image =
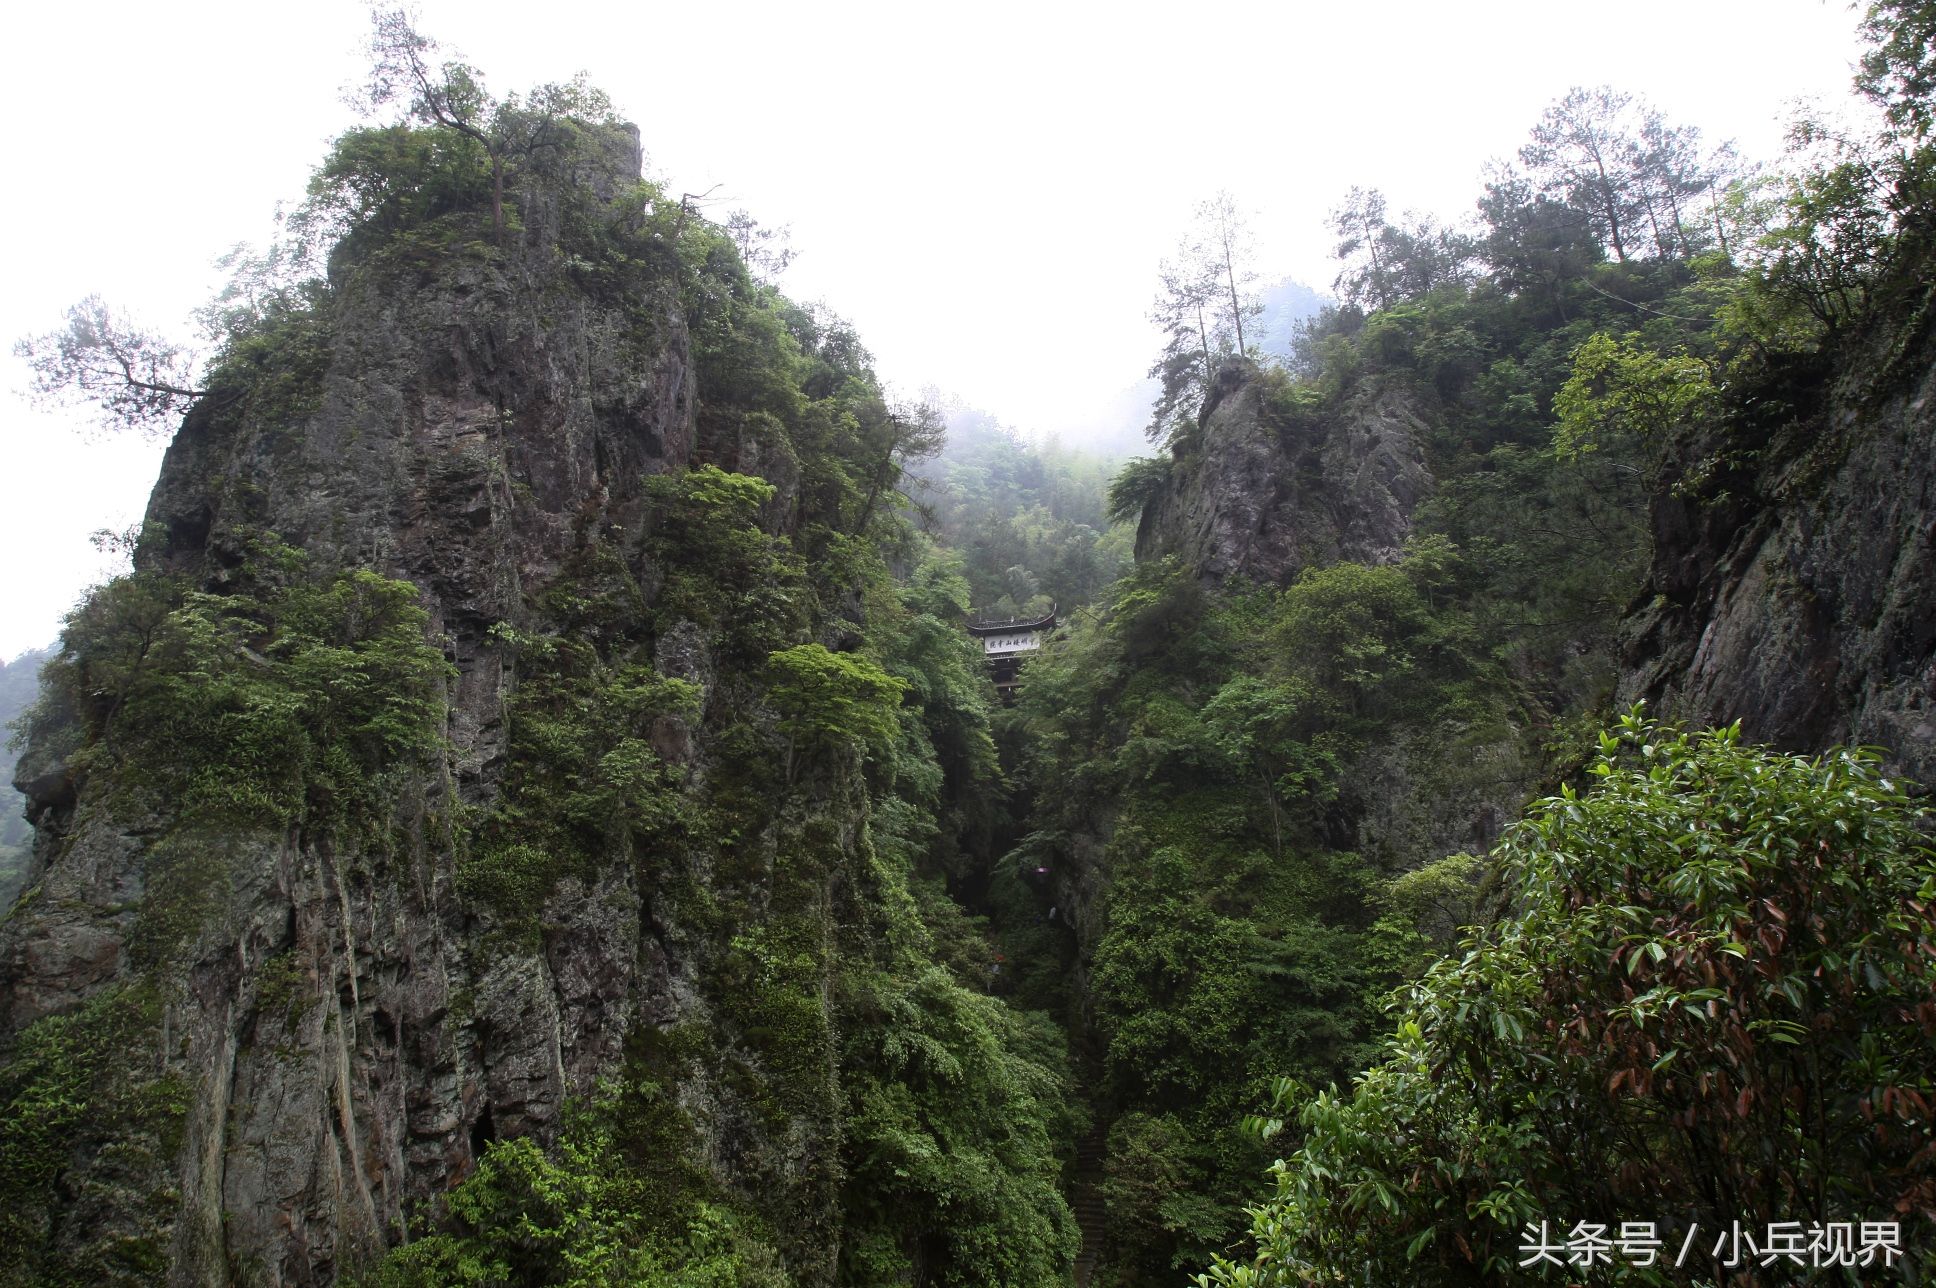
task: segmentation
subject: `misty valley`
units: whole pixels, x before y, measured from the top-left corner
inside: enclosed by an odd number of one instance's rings
[[[1448,221],[1340,181],[1329,284],[1270,274],[1241,201],[1207,193],[1149,288],[1161,342],[1113,433],[1081,444],[1026,432],[963,396],[897,391],[834,305],[789,298],[785,231],[652,176],[652,133],[584,78],[502,95],[402,11],[373,10],[360,120],[333,140],[267,246],[237,248],[191,350],[94,295],[18,346],[39,398],[168,441],[141,523],[105,538],[122,569],[81,596],[50,645],[0,665],[8,783],[0,795],[0,1284],[921,1288],[1925,1284],[1936,1280],[1936,861],[1926,803],[1936,752],[1936,3],[1880,0],[1860,8],[1856,114],[1798,116],[1787,155],[1754,162],[1617,86],[1557,97]]]

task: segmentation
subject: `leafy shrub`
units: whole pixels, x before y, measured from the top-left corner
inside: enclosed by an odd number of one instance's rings
[[[843,1062],[848,1081],[848,1239],[842,1251],[849,1283],[902,1283],[910,1277],[945,1288],[1047,1288],[1065,1283],[1080,1238],[1062,1193],[1054,1140],[1077,1135],[1059,1031],[1041,1015],[1017,1015],[998,1001],[966,990],[939,967],[928,967],[909,977],[871,971],[854,981],[849,1010],[856,1021]]]
[[[610,1127],[595,1115],[581,1116],[549,1152],[530,1139],[495,1142],[486,1150],[476,1171],[447,1196],[448,1228],[396,1248],[362,1283],[365,1288],[602,1288],[621,1284],[639,1288],[783,1288],[788,1283],[771,1248],[757,1236],[755,1223],[723,1207],[700,1201],[685,1213],[683,1230],[658,1230],[639,1215],[652,1205],[640,1191],[642,1178],[623,1161]]]
[[[1244,1266],[1222,1261],[1199,1284],[1252,1285],[1363,1281],[1454,1285],[1510,1272],[1525,1223],[1660,1218],[1713,1230],[1780,1219],[1814,1224],[1936,1215],[1936,948],[1930,913],[1936,870],[1919,811],[1866,751],[1839,751],[1809,760],[1742,746],[1737,727],[1689,736],[1633,715],[1603,738],[1592,791],[1543,800],[1497,852],[1518,909],[1440,963],[1403,998],[1387,1053],[1348,1096],[1279,1084],[1278,1107],[1290,1117],[1298,1147],[1274,1167],[1275,1189],[1252,1213],[1258,1254]],[[1688,1282],[1685,1277],[1621,1266],[1571,1268],[1578,1282]],[[1766,1282],[1789,1282],[1798,1273],[1775,1266]]]
[[[832,652],[820,644],[807,644],[772,653],[767,660],[771,679],[767,700],[780,714],[780,730],[790,741],[789,765],[798,752],[839,750],[850,747],[876,752],[884,750],[900,733],[896,712],[906,684],[863,657]]]
[[[752,662],[803,634],[812,600],[801,561],[786,538],[770,535],[761,525],[763,509],[775,496],[775,486],[760,479],[703,465],[676,476],[656,476],[648,483],[665,512],[648,548],[665,573],[665,582],[654,606],[662,628],[684,618],[712,630],[719,640],[721,661]]]
[[[162,1007],[154,989],[139,984],[117,986],[98,993],[76,1011],[40,1019],[19,1032],[0,1071],[0,1234],[10,1255],[0,1269],[0,1284],[151,1281],[166,1269],[164,1245],[151,1234],[130,1236],[126,1226],[81,1237],[77,1258],[52,1247],[50,1222],[61,1195],[101,1184],[98,1175],[77,1183],[69,1172],[83,1144],[111,1139],[125,1162],[137,1166],[178,1147],[187,1105],[187,1089],[178,1075],[158,1075],[150,1063],[129,1060],[129,1053],[153,1042]],[[172,1195],[147,1195],[152,1212],[170,1211]]]
[[[383,806],[374,783],[386,770],[437,746],[442,684],[454,671],[425,637],[428,618],[412,585],[358,569],[317,584],[299,580],[253,596],[204,594],[153,573],[138,573],[103,586],[71,615],[30,730],[36,743],[78,743],[71,762],[81,773],[105,760],[128,768],[127,779],[148,785],[188,817],[219,817],[272,823],[374,821]]]

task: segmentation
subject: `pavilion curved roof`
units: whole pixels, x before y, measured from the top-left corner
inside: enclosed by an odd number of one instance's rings
[[[1038,618],[1022,618],[997,621],[968,621],[965,625],[970,634],[978,637],[1015,631],[1038,631],[1053,628],[1057,617],[1057,606],[1052,604],[1048,614]]]

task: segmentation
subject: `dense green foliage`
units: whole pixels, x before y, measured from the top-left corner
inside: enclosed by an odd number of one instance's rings
[[[180,579],[151,572],[135,573],[100,588],[69,617],[59,653],[43,670],[42,695],[28,722],[29,737],[42,749],[68,744],[70,774],[104,773],[179,815],[185,824],[221,818],[254,825],[380,824],[386,803],[379,781],[388,770],[434,750],[438,740],[439,684],[451,673],[447,661],[424,638],[427,617],[413,587],[358,569],[316,581],[304,574],[302,557],[268,536],[257,554],[251,593],[215,594],[191,589]]]
[[[1110,527],[1119,516],[1105,513],[1103,498],[1112,466],[1108,460],[1054,444],[1029,444],[984,413],[964,409],[949,416],[947,446],[930,462],[921,467],[914,496],[938,540],[960,553],[973,606],[999,617],[1022,616],[1057,604],[1066,612],[1095,600],[1128,561],[1130,533]]]
[[[1357,190],[1334,217],[1347,300],[1303,329],[1286,370],[1263,372],[1266,426],[1293,443],[1396,388],[1422,412],[1434,494],[1418,509],[1409,557],[1395,568],[1310,568],[1277,594],[1195,584],[1160,566],[1138,567],[1060,647],[1029,667],[1027,787],[1039,787],[1025,857],[1102,876],[1088,1002],[1102,1050],[1099,1107],[1111,1122],[1106,1282],[1160,1282],[1167,1267],[1201,1269],[1233,1229],[1224,1201],[1259,1155],[1232,1125],[1257,1107],[1267,1074],[1319,1086],[1362,1062],[1381,991],[1425,967],[1500,896],[1480,897],[1491,866],[1450,852],[1491,838],[1445,827],[1452,819],[1510,815],[1529,791],[1578,774],[1608,713],[1621,623],[1652,557],[1648,507],[1667,489],[1692,504],[1724,505],[1767,466],[1806,451],[1830,365],[1867,328],[1913,329],[1924,315],[1931,202],[1913,95],[1924,61],[1910,39],[1890,42],[1867,66],[1869,90],[1892,111],[1895,133],[1881,140],[1834,137],[1805,125],[1788,172],[1729,185],[1731,158],[1613,90],[1575,91],[1547,112],[1518,158],[1487,185],[1477,237],[1415,217],[1389,222],[1379,194]],[[1551,1083],[1515,1028],[1482,1043],[1460,1016],[1429,1066],[1409,1062],[1419,1039],[1377,1068],[1352,1103],[1323,1098],[1300,1110],[1312,1144],[1280,1170],[1279,1194],[1256,1218],[1272,1282],[1425,1282],[1438,1266],[1452,1283],[1504,1249],[1533,1211],[1569,1222],[1621,1209],[1609,1191],[1565,1190],[1557,1168],[1596,1178],[1678,1147],[1676,1184],[1698,1189],[1701,1162],[1727,1155],[1742,1212],[1829,1211],[1818,1196],[1850,1185],[1886,1212],[1917,1183],[1873,1180],[1878,1167],[1905,1167],[1924,1127],[1877,1142],[1890,1164],[1824,1142],[1800,1172],[1766,1165],[1790,1145],[1682,1129],[1673,1114],[1602,1124],[1624,1155],[1603,1160],[1530,1103],[1576,1104],[1587,1092]],[[1785,1087],[1781,1057],[1757,1036],[1755,1051],[1683,1041],[1674,1063],[1703,1095],[1740,1095],[1750,1073]],[[1194,425],[1180,421],[1165,457],[1131,464],[1111,487],[1112,518],[1138,517],[1200,449]],[[1855,901],[1839,911],[1911,956],[1910,920]],[[1893,1038],[1904,1112],[1918,1116],[1913,1024]],[[1920,6],[1877,6],[1869,34],[1883,40],[1924,20]],[[1927,981],[1870,980],[1877,1005],[1915,996]],[[1547,968],[1523,992],[1533,1001],[1572,997]],[[1775,1142],[1780,1126],[1751,1096],[1738,1115]],[[1524,1148],[1526,1123],[1548,1132],[1545,1155],[1499,1152]],[[1666,925],[1671,909],[1633,901],[1640,923]],[[1854,1082],[1823,1094],[1854,1113]],[[1747,979],[1687,985],[1744,991]],[[1699,1210],[1732,1220],[1718,1198]],[[1812,1186],[1815,1206],[1785,1201]]]
[[[789,759],[800,753],[856,746],[878,750],[899,732],[895,711],[903,685],[871,662],[833,653],[817,643],[774,652],[768,662],[775,677],[768,698],[780,715],[779,729],[789,740]]]
[[[682,791],[685,769],[667,761],[653,743],[653,732],[697,716],[698,696],[695,686],[636,664],[610,662],[578,637],[532,638],[505,629],[499,635],[516,645],[522,673],[510,707],[509,766],[497,805],[474,821],[458,863],[457,884],[464,896],[514,922],[530,922],[558,880],[567,875],[591,876],[616,857],[641,858],[651,846],[682,838],[693,825],[693,813]]]
[[[127,1053],[152,1043],[162,992],[148,982],[104,989],[76,1011],[41,1019],[21,1032],[0,1075],[0,1233],[10,1256],[0,1267],[0,1284],[27,1286],[53,1282],[143,1282],[165,1274],[169,1253],[163,1231],[176,1197],[166,1190],[142,1193],[131,1221],[98,1231],[79,1264],[60,1265],[46,1255],[45,1237],[54,1208],[70,1182],[64,1175],[73,1152],[82,1145],[110,1148],[129,1176],[179,1149],[189,1089],[180,1074],[160,1072],[148,1061],[131,1067]],[[107,1200],[123,1182],[111,1173],[89,1177],[79,1188],[82,1201]]]
[[[1379,809],[1377,776],[1400,764],[1450,796],[1502,768],[1489,746],[1509,737],[1510,696],[1497,665],[1478,655],[1463,613],[1433,606],[1448,574],[1446,550],[1426,545],[1396,568],[1343,565],[1311,570],[1283,592],[1215,593],[1169,564],[1145,564],[1121,581],[1101,614],[1080,620],[1055,649],[1030,664],[1018,715],[1027,750],[1020,777],[1034,798],[1033,826],[1017,861],[1106,874],[1087,999],[1097,1040],[1096,1106],[1111,1124],[1105,1189],[1110,1211],[1105,1263],[1117,1283],[1160,1282],[1180,1267],[1202,1264],[1237,1232],[1235,1204],[1265,1157],[1237,1128],[1287,1066],[1315,1080],[1345,1076],[1368,1056],[1378,1000],[1430,941],[1454,929],[1414,915],[1388,893],[1434,827],[1427,817],[1369,817]],[[1040,955],[1039,927],[1001,923],[1012,958]],[[1016,996],[1054,1004],[1065,981],[1023,974]]]
[[[24,815],[24,802],[12,783],[17,746],[9,729],[34,704],[39,692],[39,669],[51,654],[47,649],[25,652],[9,662],[0,662],[0,732],[8,735],[0,745],[0,908],[10,905],[25,879],[32,834]]]
[[[786,1288],[783,1264],[756,1221],[704,1201],[692,1208],[684,1230],[663,1234],[650,1218],[665,1207],[666,1177],[625,1157],[619,1128],[626,1096],[614,1095],[598,1107],[581,1111],[556,1147],[546,1152],[528,1138],[500,1143],[488,1149],[477,1170],[449,1195],[447,1229],[413,1240],[364,1281],[368,1288],[495,1288],[505,1285],[550,1285],[578,1288],[623,1284],[644,1288]]]
[[[640,955],[676,963],[675,1020],[634,1022],[602,1083],[536,1134],[497,1139],[488,1115],[470,1129],[474,1158],[360,1283],[780,1288],[811,1264],[842,1285],[1048,1288],[1086,1251],[1098,1284],[1482,1283],[1512,1275],[1522,1226],[1611,1218],[1855,1220],[1936,1212],[1936,983],[1928,820],[1865,752],[1789,758],[1627,717],[1607,736],[1619,628],[1651,557],[1650,503],[1726,504],[1763,467],[1799,454],[1836,358],[1881,327],[1926,328],[1933,211],[1928,4],[1873,5],[1861,84],[1890,122],[1879,141],[1803,124],[1786,170],[1738,180],[1732,158],[1613,89],[1575,90],[1551,106],[1460,232],[1355,188],[1334,215],[1343,301],[1298,330],[1285,362],[1257,370],[1265,429],[1292,443],[1394,391],[1418,411],[1433,490],[1393,562],[1302,567],[1280,585],[1214,584],[1160,556],[1131,564],[1132,527],[1204,449],[1196,407],[1220,356],[1259,349],[1228,206],[1216,250],[1166,283],[1155,433],[1167,450],[1121,469],[959,414],[890,400],[851,326],[787,299],[748,268],[756,227],[716,224],[648,181],[595,193],[577,178],[632,142],[583,84],[497,100],[392,15],[379,15],[378,81],[409,119],[344,134],[316,173],[286,245],[231,261],[235,279],[203,318],[218,349],[202,386],[137,389],[136,409],[191,402],[270,452],[320,407],[345,300],[460,278],[484,296],[594,305],[624,354],[691,359],[692,451],[605,488],[562,524],[520,481],[493,478],[493,519],[569,534],[518,573],[513,605],[434,637],[419,588],[360,567],[323,567],[261,530],[202,566],[160,538],[73,613],[26,726],[30,767],[65,808],[134,819],[145,891],[127,906],[127,978],[21,1030],[0,1063],[0,1244],[38,1249],[59,1215],[178,1150],[188,1094],[162,1037],[185,964],[210,951],[247,842],[342,848],[363,880],[413,883],[466,955],[539,976],[574,918],[638,925]],[[141,1280],[165,1267],[172,1194],[136,1194],[140,1218],[20,1261],[8,1282]],[[1035,614],[1056,603],[1062,631],[1028,662],[1018,704],[997,707],[966,613]],[[454,657],[498,685],[486,765],[452,756]],[[288,951],[242,968],[264,1033],[323,989]],[[1095,1187],[1106,1213],[1087,1248],[1069,1197]],[[1477,857],[1534,793],[1548,793],[1487,860]],[[74,319],[112,359],[106,313]]]
[[[1276,1095],[1295,1148],[1275,1166],[1276,1192],[1252,1213],[1258,1255],[1243,1267],[1224,1262],[1204,1282],[1259,1285],[1328,1282],[1468,1283],[1504,1274],[1521,1261],[1521,1230],[1543,1219],[1566,1231],[1578,1220],[1653,1217],[1720,1230],[1745,1213],[1815,1225],[1927,1213],[1936,1207],[1936,977],[1929,902],[1936,893],[1936,855],[1926,846],[1926,818],[1865,752],[1789,758],[1742,746],[1736,729],[1690,735],[1627,716],[1602,742],[1590,790],[1543,800],[1496,854],[1513,898],[1511,914],[1474,934],[1403,996],[1386,1053],[1345,1097],[1281,1084]],[[1571,1269],[1573,1282],[1685,1283],[1719,1271],[1704,1258],[1677,1273],[1620,1265]],[[1813,1273],[1777,1261],[1766,1282],[1801,1282]]]

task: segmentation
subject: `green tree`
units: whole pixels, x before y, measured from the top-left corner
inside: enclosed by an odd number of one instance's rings
[[[1109,485],[1107,518],[1114,523],[1136,523],[1151,503],[1163,495],[1170,485],[1174,463],[1168,456],[1135,459],[1127,463]]]
[[[1788,168],[1730,191],[1729,216],[1741,225],[1747,239],[1739,254],[1753,273],[1730,308],[1732,328],[1753,340],[1784,348],[1805,348],[1822,338],[1833,340],[1866,314],[1875,290],[1918,262],[1919,241],[1936,202],[1936,149],[1907,150],[1805,118],[1790,126]]]
[[[1592,90],[1576,87],[1548,107],[1519,156],[1545,192],[1587,215],[1599,240],[1619,262],[1625,263],[1635,239],[1633,226],[1641,213],[1634,182],[1626,119],[1633,101],[1631,96],[1603,85]]]
[[[682,617],[719,632],[721,645],[736,661],[756,662],[782,643],[800,638],[809,606],[804,569],[788,538],[768,533],[763,521],[778,489],[764,480],[707,464],[676,475],[660,475],[648,480],[648,491],[663,504],[662,518],[647,547],[667,571],[664,585],[653,608],[666,628]]]
[[[1620,263],[1650,255],[1661,259],[1686,258],[1709,245],[1705,221],[1688,219],[1687,212],[1697,197],[1725,181],[1734,161],[1731,148],[1704,149],[1698,128],[1671,125],[1656,108],[1630,95],[1603,85],[1592,89],[1576,87],[1548,107],[1520,154],[1536,192],[1582,213],[1599,243]]]
[[[1347,302],[1366,308],[1385,308],[1394,300],[1394,289],[1387,245],[1390,228],[1385,216],[1385,198],[1379,190],[1353,187],[1342,205],[1331,212],[1327,221],[1339,240],[1332,254],[1345,265],[1332,284]],[[1361,253],[1364,258],[1361,264],[1352,263]]]
[[[1381,192],[1354,187],[1329,217],[1330,228],[1339,239],[1333,253],[1343,266],[1333,284],[1347,303],[1366,310],[1382,309],[1467,280],[1468,265],[1476,249],[1472,239],[1413,211],[1401,225],[1385,218],[1385,198]]]
[[[1634,136],[1628,142],[1628,152],[1635,176],[1637,198],[1652,233],[1657,258],[1690,258],[1719,242],[1724,253],[1728,250],[1726,232],[1719,220],[1713,193],[1727,182],[1737,166],[1732,144],[1706,150],[1697,127],[1672,125],[1656,108],[1642,104]],[[1705,196],[1713,220],[1700,215],[1698,202]]]
[[[845,747],[876,750],[886,747],[898,734],[897,708],[906,684],[863,657],[833,652],[815,642],[772,653],[767,660],[771,679],[767,700],[781,716],[779,727],[788,740],[788,779],[794,777],[796,753],[803,750],[830,750]]]
[[[372,10],[371,66],[363,101],[373,110],[400,99],[410,119],[463,136],[482,150],[490,167],[492,228],[501,242],[505,229],[504,200],[509,169],[542,150],[559,147],[569,138],[575,122],[605,123],[613,119],[609,100],[581,77],[571,83],[543,85],[523,98],[513,94],[499,100],[488,93],[478,69],[456,61],[440,61],[437,42],[417,31],[409,15],[402,10]]]
[[[1604,257],[1588,215],[1566,202],[1537,191],[1527,177],[1504,167],[1490,176],[1478,206],[1488,228],[1482,254],[1491,268],[1494,284],[1510,294],[1541,300],[1564,320],[1567,288]]]
[[[1893,126],[1909,138],[1926,141],[1936,120],[1936,32],[1936,4],[1926,0],[1877,0],[1866,8],[1860,31],[1872,43],[1861,59],[1858,85],[1867,96],[1884,107]]]
[[[194,351],[134,325],[96,294],[68,308],[64,328],[15,342],[14,351],[32,370],[31,394],[39,401],[52,404],[91,403],[98,407],[108,428],[134,427],[157,431],[170,424],[209,391],[197,381],[198,360]]]
[[[621,1134],[614,1129],[612,1106],[657,1089],[607,1087],[599,1104],[575,1108],[559,1143],[548,1152],[528,1138],[491,1143],[470,1175],[448,1194],[445,1228],[399,1245],[361,1283],[371,1288],[600,1288],[621,1284],[647,1288],[780,1288],[789,1282],[772,1247],[759,1237],[759,1223],[718,1204],[693,1202],[671,1220],[652,1219],[664,1196],[654,1190],[665,1183],[628,1155]]]
[[[1234,338],[1234,353],[1249,357],[1250,351],[1244,332],[1245,319],[1258,317],[1263,310],[1253,291],[1256,275],[1251,265],[1254,249],[1247,224],[1229,191],[1222,191],[1198,206],[1197,215],[1201,228],[1201,242],[1214,279],[1219,281],[1222,298],[1218,305],[1222,322],[1228,325]]]
[[[1230,193],[1221,192],[1196,207],[1194,227],[1184,239],[1176,257],[1161,264],[1161,290],[1149,316],[1166,334],[1165,346],[1149,373],[1162,387],[1147,433],[1155,441],[1178,437],[1195,417],[1217,361],[1227,355],[1249,355],[1244,323],[1261,315],[1263,309],[1253,290],[1256,276],[1249,262],[1253,253],[1249,230]]]
[[[729,211],[724,227],[734,242],[741,259],[762,282],[772,284],[782,275],[795,256],[788,239],[790,226],[771,228],[762,225],[746,210]]]
[[[893,494],[912,463],[930,458],[940,451],[946,439],[946,426],[935,408],[926,404],[903,408],[891,407],[878,400],[867,400],[854,407],[853,414],[858,438],[865,456],[863,479],[864,490],[852,531],[866,533],[884,496]]]
[[[1622,458],[1631,472],[1640,469],[1634,462],[1643,446],[1659,445],[1673,434],[1698,425],[1719,411],[1719,393],[1709,364],[1684,352],[1664,356],[1628,339],[1617,339],[1600,332],[1588,340],[1575,354],[1573,374],[1554,397],[1554,449],[1563,457],[1599,451],[1611,451]]]
[[[1257,1254],[1242,1265],[1223,1260],[1197,1283],[1250,1286],[1337,1282],[1465,1284],[1511,1272],[1526,1224],[1658,1217],[1711,1230],[1780,1219],[1820,1224],[1896,1214],[1926,1220],[1936,1212],[1936,941],[1930,914],[1936,875],[1924,814],[1867,751],[1792,757],[1742,745],[1738,727],[1688,735],[1633,714],[1602,739],[1591,790],[1543,800],[1497,852],[1514,911],[1471,937],[1402,998],[1386,1056],[1346,1095],[1278,1085],[1278,1119],[1257,1126],[1291,1138],[1268,1197],[1252,1212]],[[1577,1283],[1690,1283],[1724,1275],[1705,1258],[1685,1268],[1571,1267]],[[1776,1263],[1760,1282],[1800,1283],[1814,1272]]]
[[[1225,684],[1204,708],[1203,717],[1219,747],[1247,774],[1254,775],[1271,816],[1273,853],[1281,858],[1283,847],[1282,799],[1289,798],[1311,804],[1323,803],[1332,793],[1332,782],[1339,769],[1338,759],[1320,737],[1314,746],[1311,738],[1322,729],[1318,702],[1309,687],[1296,678],[1275,682],[1241,675]]]
[[[1211,321],[1215,284],[1205,263],[1188,242],[1176,260],[1165,260],[1160,267],[1160,291],[1149,316],[1165,333],[1165,345],[1148,374],[1159,381],[1161,391],[1146,432],[1154,442],[1176,437],[1186,422],[1195,415],[1214,368]]]

